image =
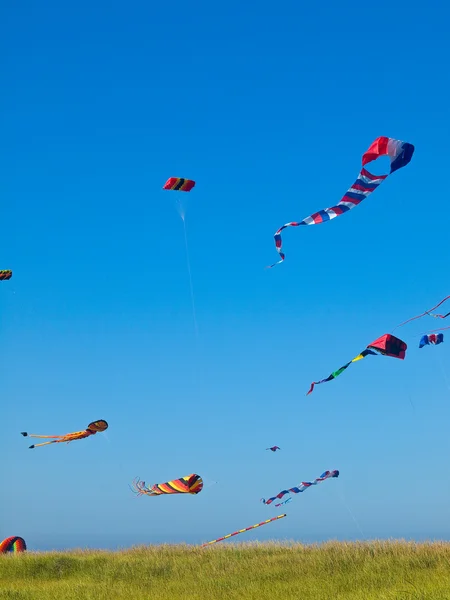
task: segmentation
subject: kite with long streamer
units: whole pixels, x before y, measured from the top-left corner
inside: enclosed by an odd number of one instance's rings
[[[407,165],[413,156],[414,148],[412,144],[384,136],[376,139],[362,157],[362,168],[355,182],[349,189],[337,205],[319,211],[298,222],[289,222],[278,229],[274,235],[276,249],[280,256],[280,260],[269,266],[271,268],[284,261],[285,255],[282,251],[282,242],[281,233],[285,228],[319,224],[333,219],[357,206],[366,198],[386,179],[388,175],[372,175],[364,166],[382,156],[389,156],[391,161],[390,174]]]
[[[204,544],[200,547],[205,547],[215,543],[220,542],[231,537],[248,531],[264,525],[274,521],[278,520],[287,516],[286,514],[282,514],[262,522],[249,527],[245,528],[224,536],[211,541]]]
[[[263,497],[260,501],[269,506],[275,499],[281,499],[285,495],[291,493],[295,493],[295,494],[304,492],[307,489],[312,486],[322,482],[329,478],[335,478],[339,477],[339,470],[335,470],[331,471],[325,471],[321,476],[317,478],[312,482],[302,482],[297,486],[282,491],[277,495],[266,500]]]
[[[108,423],[104,420],[97,420],[89,424],[85,430],[70,433],[63,435],[54,436],[30,434],[26,432],[21,432],[22,436],[29,437],[47,439],[51,439],[52,441],[36,444],[29,447],[31,449],[37,447],[55,443],[62,443],[64,442],[69,443],[73,441],[83,439],[94,435],[98,432],[105,431],[108,427]]]
[[[388,334],[385,334],[367,346],[368,347],[353,359],[336,371],[331,373],[327,378],[312,383],[310,388],[306,395],[310,394],[313,392],[315,385],[330,381],[334,379],[347,369],[349,365],[364,358],[369,355],[377,355],[377,353],[403,360],[405,358],[407,347],[406,343],[392,335]]]
[[[130,489],[139,496],[144,494],[150,496],[157,496],[165,494],[181,494],[179,493],[198,494],[203,488],[203,480],[198,474],[190,474],[190,475],[163,483],[146,486],[145,482],[138,479],[133,480],[133,488]]]

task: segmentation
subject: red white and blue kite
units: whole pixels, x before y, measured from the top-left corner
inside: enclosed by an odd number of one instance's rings
[[[339,477],[339,470],[335,470],[331,471],[325,471],[321,476],[317,478],[312,482],[303,482],[298,486],[282,491],[277,495],[266,500],[263,497],[261,500],[264,504],[268,505],[272,503],[275,499],[281,499],[285,495],[291,493],[299,493],[303,492],[310,487],[317,484],[322,482],[329,478],[335,478]],[[279,507],[282,503],[278,504],[275,505]]]
[[[372,175],[364,166],[382,156],[389,156],[391,160],[390,174],[407,165],[413,156],[414,148],[412,144],[391,138],[379,136],[362,156],[362,168],[355,182],[349,189],[337,205],[319,211],[298,222],[289,222],[278,229],[274,236],[276,248],[281,259],[268,268],[271,268],[285,260],[285,255],[282,251],[282,243],[281,232],[288,227],[319,224],[332,219],[348,211],[358,205],[366,198],[386,179],[388,175]]]
[[[434,345],[438,345],[444,341],[444,337],[443,333],[438,333],[437,335],[435,334],[431,334],[423,335],[421,339],[419,344],[419,348],[421,348],[427,345],[433,344]]]

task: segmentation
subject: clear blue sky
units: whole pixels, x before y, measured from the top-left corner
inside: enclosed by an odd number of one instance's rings
[[[1,206],[0,268],[13,268],[13,280],[0,285],[1,339],[0,538],[21,534],[32,550],[82,546],[108,547],[165,541],[199,543],[245,527],[283,512],[258,501],[330,469],[340,469],[341,476],[292,499],[286,519],[234,539],[352,539],[366,537],[449,537],[450,487],[448,476],[450,397],[449,344],[418,350],[418,334],[440,324],[425,318],[398,331],[409,345],[406,361],[371,356],[305,397],[311,381],[327,376],[396,324],[432,306],[450,292],[447,199],[444,181],[449,165],[448,7],[418,2],[258,2],[79,2],[74,5],[53,1],[4,3],[1,16]],[[417,147],[411,164],[393,175],[361,206],[329,224],[285,231],[286,263],[271,271],[263,268],[277,258],[272,234],[284,223],[338,202],[359,171],[362,154],[379,134],[405,140]],[[135,498],[127,486],[136,475],[152,484],[195,472],[205,477],[206,487],[198,496]],[[54,434],[76,430],[101,417],[109,422],[108,432],[83,441],[31,450],[19,431]],[[176,194],[160,189],[170,175],[196,179],[196,188],[184,198],[198,330],[194,328],[182,222],[176,210]],[[283,449],[274,455],[264,449],[275,443]]]

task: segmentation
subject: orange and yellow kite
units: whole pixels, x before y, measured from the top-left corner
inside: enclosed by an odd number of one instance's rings
[[[28,448],[32,449],[39,446],[42,446],[54,443],[59,443],[64,442],[69,443],[73,441],[86,438],[99,432],[105,431],[108,427],[108,423],[104,420],[97,420],[89,424],[85,430],[57,436],[47,436],[43,435],[29,434],[26,432],[21,432],[22,435],[28,437],[51,439],[51,441],[33,445]]]

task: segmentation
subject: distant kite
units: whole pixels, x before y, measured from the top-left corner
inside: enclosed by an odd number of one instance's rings
[[[309,216],[299,222],[289,222],[277,230],[274,237],[276,247],[281,259],[268,268],[271,268],[285,260],[285,255],[282,251],[282,243],[281,232],[288,227],[319,224],[332,219],[350,210],[359,204],[366,198],[386,179],[388,175],[377,176],[370,173],[364,166],[382,156],[388,155],[391,160],[390,174],[407,165],[413,156],[414,148],[412,144],[386,137],[378,137],[362,156],[362,168],[355,183],[351,186],[339,203],[333,207],[324,209]]]
[[[437,305],[421,314],[411,318],[395,327],[394,330],[401,327],[410,322],[420,318],[427,315],[432,317],[444,319],[450,315],[450,312],[444,315],[439,314],[435,314],[431,311],[433,311],[445,302],[450,299],[450,296],[447,296],[437,304]]]
[[[12,275],[12,270],[0,270],[0,281],[4,280],[3,281],[11,279]]]
[[[330,381],[337,377],[353,363],[364,358],[369,355],[377,355],[378,352],[383,355],[397,358],[403,360],[405,357],[407,347],[406,343],[392,335],[389,334],[385,334],[367,346],[368,347],[357,356],[339,369],[331,374],[326,378],[320,381],[312,382],[309,390],[306,395],[310,394],[313,392],[315,385]]]
[[[187,179],[171,177],[167,181],[163,187],[163,189],[168,190],[180,191],[185,192],[190,192],[195,185],[195,181]]]
[[[264,504],[268,505],[278,498],[281,499],[285,495],[291,493],[295,493],[295,494],[304,492],[307,489],[312,486],[322,482],[329,478],[335,478],[339,477],[339,470],[334,470],[332,471],[325,471],[321,476],[317,478],[312,482],[303,482],[298,486],[282,491],[275,496],[270,498],[266,501],[263,497],[261,500]],[[279,504],[275,505],[279,507]]]
[[[187,476],[164,483],[154,484],[150,486],[146,486],[144,481],[140,481],[137,477],[133,482],[133,486],[132,491],[139,496],[143,494],[150,496],[157,496],[165,494],[178,494],[182,493],[197,494],[203,489],[203,480],[198,474],[192,474]]]
[[[271,450],[272,452],[276,452],[276,450],[280,450],[281,448],[277,446],[273,446],[273,447],[266,448],[266,450]]]
[[[47,439],[52,439],[52,441],[33,445],[28,448],[32,449],[39,446],[42,446],[54,443],[70,442],[86,438],[99,432],[105,431],[108,427],[108,423],[104,420],[98,420],[89,424],[86,430],[55,436],[48,436],[32,434],[28,434],[27,432],[21,432],[22,436]]]
[[[430,344],[437,345],[444,342],[444,337],[443,333],[438,333],[440,334],[431,334],[423,335],[421,339],[419,344],[419,348],[421,348],[425,346]]]
[[[201,547],[205,547],[215,543],[220,542],[226,539],[231,537],[248,531],[264,525],[274,521],[278,520],[287,516],[288,515],[284,514],[277,516],[247,528],[239,530],[233,533],[224,536],[201,545]]]
[[[0,554],[13,553],[18,553],[26,551],[27,549],[25,541],[22,537],[13,536],[5,539],[0,543]]]

